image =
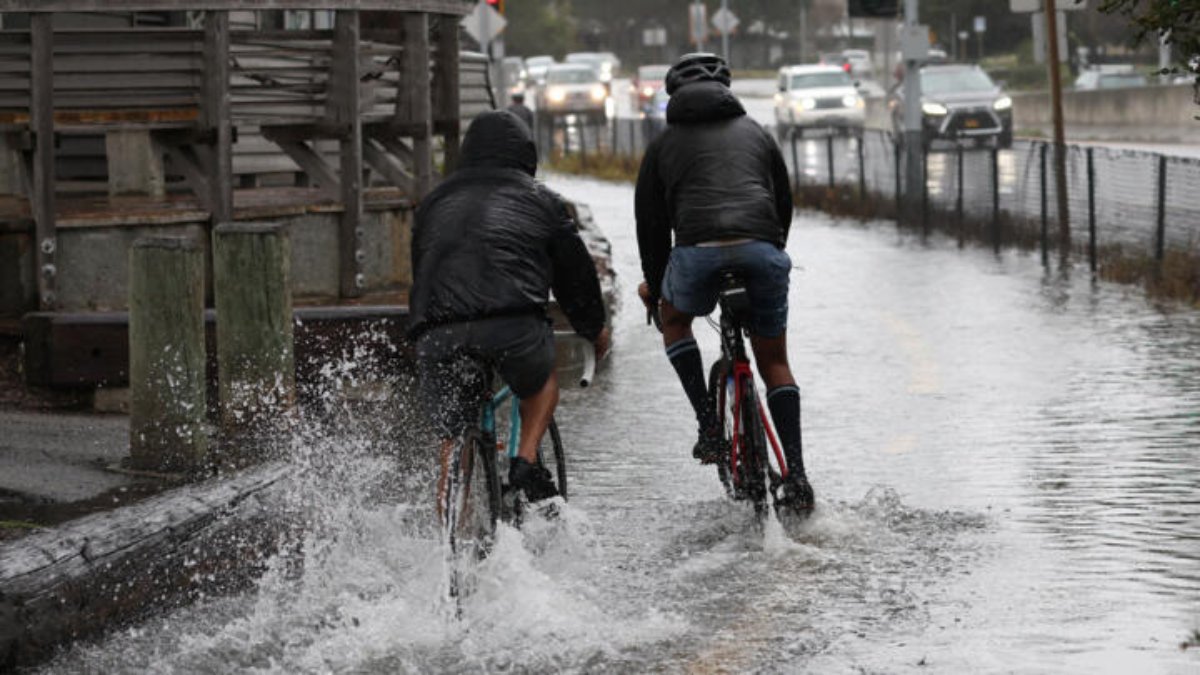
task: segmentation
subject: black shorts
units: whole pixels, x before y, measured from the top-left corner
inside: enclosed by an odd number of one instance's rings
[[[421,399],[441,439],[461,436],[470,426],[478,424],[480,410],[490,394],[492,370],[496,370],[518,398],[530,397],[541,391],[554,369],[556,359],[552,329],[543,316],[532,314],[449,324],[433,328],[419,337],[416,346]]]

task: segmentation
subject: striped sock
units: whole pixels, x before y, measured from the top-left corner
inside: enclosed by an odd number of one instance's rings
[[[800,401],[800,393],[797,385],[790,384],[771,389],[767,394],[767,404],[787,462],[789,472],[799,476],[805,476],[802,452]]]
[[[696,341],[692,338],[686,338],[666,347],[667,356],[676,372],[695,413],[700,430],[712,430],[717,428],[715,411],[709,400],[706,379],[704,375],[701,355]]]

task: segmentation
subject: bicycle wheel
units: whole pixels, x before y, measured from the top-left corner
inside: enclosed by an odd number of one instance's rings
[[[560,495],[565,501],[568,497],[567,478],[564,448],[560,433],[555,419],[552,417],[549,424],[547,437],[538,446],[538,459],[540,464],[549,471],[556,481],[556,486]],[[548,444],[551,452],[546,452]]]
[[[721,426],[724,447],[730,448],[733,437],[733,408],[732,403],[734,394],[733,381],[728,369],[728,361],[722,358],[713,364],[710,370],[708,389],[709,404],[715,406],[717,417]],[[729,497],[735,497],[734,488],[731,478],[730,455],[726,454],[716,464],[719,479]]]
[[[739,452],[739,477],[745,488],[748,498],[753,501],[756,513],[764,515],[768,505],[768,474],[770,466],[767,457],[767,443],[758,401],[752,378],[744,376],[741,405],[744,451]]]
[[[494,449],[486,447],[477,431],[467,435],[452,449],[444,493],[440,496],[441,502],[439,511],[452,554],[457,558],[473,557],[482,559],[489,550],[501,509],[501,492]]]

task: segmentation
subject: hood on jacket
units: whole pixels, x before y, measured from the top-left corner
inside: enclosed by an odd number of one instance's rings
[[[537,154],[530,129],[520,118],[508,111],[490,111],[475,118],[466,132],[461,149],[459,168],[501,168],[521,170],[532,176],[536,173]]]
[[[718,82],[712,81],[701,81],[687,84],[679,89],[670,98],[667,109],[667,120],[668,124],[685,123],[699,123],[721,121],[745,115],[745,111],[739,100],[734,96],[729,88]]]

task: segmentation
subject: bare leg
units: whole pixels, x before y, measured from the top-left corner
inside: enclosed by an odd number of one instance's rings
[[[451,468],[451,460],[455,445],[458,441],[454,439],[446,439],[441,442],[440,449],[440,473],[437,485],[437,495],[436,504],[439,521],[444,527],[446,524],[446,505],[449,476]]]
[[[678,310],[664,299],[661,304],[662,331],[664,344],[667,348],[683,339],[693,338],[692,325],[694,317]]]
[[[556,372],[552,372],[546,383],[537,394],[520,400],[521,433],[518,455],[530,463],[537,463],[537,448],[549,425],[559,399],[559,389]]]
[[[788,362],[786,338],[786,333],[779,336],[770,338],[751,336],[751,343],[760,375],[769,390],[782,386],[796,384]]]

